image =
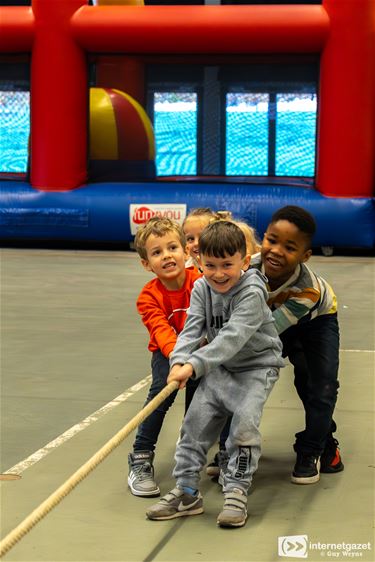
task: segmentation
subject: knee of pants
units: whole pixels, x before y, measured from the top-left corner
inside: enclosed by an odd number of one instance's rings
[[[317,391],[321,397],[330,399],[328,398],[336,397],[338,392],[339,384],[337,380],[335,381],[327,381],[323,383],[317,387]]]
[[[261,442],[261,437],[259,429],[259,419],[247,419],[245,423],[243,419],[239,422],[233,418],[228,439],[227,440],[227,445],[229,454],[239,447],[259,447]]]
[[[327,405],[331,405],[336,403],[338,392],[338,386],[339,386],[337,381],[331,383],[327,383],[317,386],[311,386],[309,394],[312,401]]]

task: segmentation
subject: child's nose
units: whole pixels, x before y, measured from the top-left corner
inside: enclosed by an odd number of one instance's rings
[[[282,253],[282,249],[280,245],[276,244],[277,245],[272,246],[271,251],[271,253],[278,254],[276,255],[281,255]]]
[[[224,271],[220,269],[217,269],[215,273],[215,277],[216,279],[220,279],[220,278],[224,277]]]

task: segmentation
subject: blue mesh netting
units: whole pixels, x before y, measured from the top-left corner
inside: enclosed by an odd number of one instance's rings
[[[226,175],[255,175],[262,176],[267,175],[268,165],[268,94],[243,94],[231,93],[227,95],[226,112]]]
[[[154,126],[156,146],[156,161],[157,175],[195,175],[197,171],[197,95],[193,93],[167,93],[154,93]]]
[[[269,151],[273,150],[275,163],[275,176],[300,176],[313,177],[315,169],[316,110],[317,102],[315,94],[277,94],[275,109],[276,123],[275,146],[269,147],[269,94],[229,93],[226,100],[226,114],[225,149],[225,170],[227,175],[248,176],[268,176]],[[158,175],[197,175],[197,129],[198,99],[196,93],[169,93],[155,93],[154,114],[154,123],[156,143],[156,163]],[[0,90],[0,172],[26,172],[28,157],[28,143],[30,124],[29,92]]]
[[[226,114],[226,175],[245,175],[261,176],[265,175],[288,176],[314,176],[315,162],[316,107],[316,94],[277,94],[275,107],[270,106],[271,102],[269,94],[232,93],[227,95]],[[274,146],[269,146],[269,127],[276,116]],[[269,172],[270,150],[274,163],[275,172]]]
[[[234,93],[226,95],[226,115],[225,138],[220,139],[225,145],[225,174],[232,176],[298,176],[313,177],[315,170],[316,104],[316,94],[277,94],[271,101],[269,93]],[[154,117],[157,155],[156,164],[158,175],[197,175],[197,95],[193,93],[155,93]],[[274,119],[274,135],[270,134],[271,123]]]
[[[315,94],[278,94],[277,99],[276,138],[276,175],[281,176],[302,176],[313,177],[315,170],[315,149],[316,127],[316,116],[317,102]]]
[[[29,92],[13,91],[0,90],[0,172],[14,172],[19,173],[26,172],[28,159],[28,142],[30,130],[30,97]]]

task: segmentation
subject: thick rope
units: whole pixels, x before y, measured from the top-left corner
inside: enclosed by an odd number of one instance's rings
[[[169,384],[120,430],[100,449],[67,480],[57,489],[15,528],[0,542],[0,557],[6,553],[66,496],[95,468],[143,421],[174,391],[178,389],[178,383],[175,381]]]

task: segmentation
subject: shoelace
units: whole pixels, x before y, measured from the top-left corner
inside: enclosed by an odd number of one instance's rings
[[[132,466],[132,469],[139,479],[141,481],[147,480],[148,479],[152,479],[152,467],[150,463],[146,462],[141,464]]]

